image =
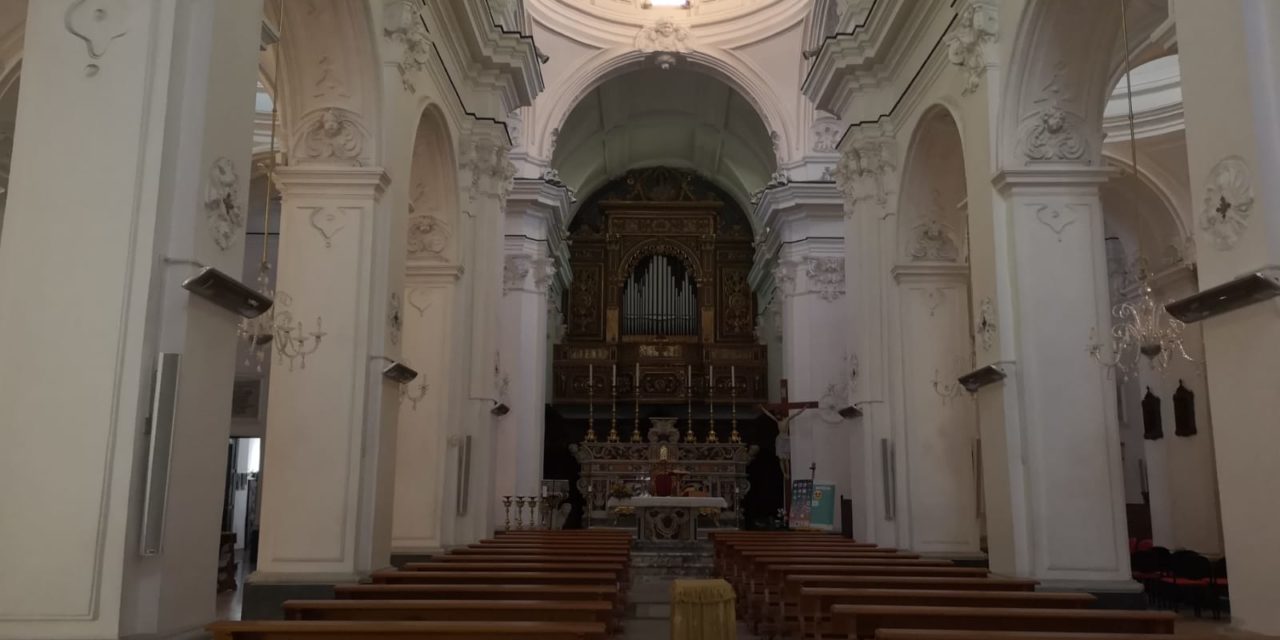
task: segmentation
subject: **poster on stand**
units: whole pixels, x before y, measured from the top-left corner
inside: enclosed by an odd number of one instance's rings
[[[814,486],[812,480],[794,480],[792,484],[791,512],[789,514],[788,527],[793,530],[810,528],[810,515]]]
[[[830,531],[834,529],[835,504],[835,485],[827,483],[815,483],[812,488],[809,515],[809,528],[825,531]]]

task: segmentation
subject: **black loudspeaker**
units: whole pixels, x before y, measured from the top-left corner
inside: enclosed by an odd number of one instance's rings
[[[216,268],[205,266],[198,273],[182,283],[182,287],[192,293],[245,318],[254,318],[269,310],[273,304],[273,300],[256,291]]]
[[[1266,266],[1245,275],[1168,304],[1165,308],[1171,316],[1185,323],[1193,323],[1263,301],[1280,295],[1280,266]]]

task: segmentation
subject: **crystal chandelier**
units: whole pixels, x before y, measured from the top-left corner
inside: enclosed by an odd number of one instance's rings
[[[1109,353],[1104,353],[1104,346],[1097,340],[1096,329],[1091,334],[1090,354],[1106,367],[1118,369],[1126,380],[1138,372],[1141,361],[1145,358],[1153,370],[1159,371],[1165,369],[1174,355],[1189,361],[1195,361],[1186,351],[1183,342],[1184,323],[1171,317],[1165,309],[1165,303],[1160,303],[1155,300],[1145,259],[1139,258],[1137,297],[1115,305],[1112,311],[1113,320],[1112,337]]]
[[[245,362],[246,366],[255,366],[259,374],[274,343],[278,362],[288,361],[290,371],[294,370],[295,360],[305,369],[306,357],[318,349],[324,336],[321,317],[317,317],[314,331],[306,331],[302,322],[294,319],[289,307],[292,301],[287,292],[271,290],[269,273],[271,268],[269,259],[270,213],[276,154],[275,144],[278,115],[276,99],[273,95],[272,102],[269,156],[263,167],[266,180],[263,211],[263,243],[256,288],[259,293],[277,301],[269,311],[255,318],[242,320],[238,329],[238,337],[245,341],[248,351]],[[281,39],[276,41],[275,78],[279,78],[280,53],[279,45],[283,37],[283,3],[281,3]]]
[[[1152,277],[1145,258],[1140,257],[1135,261],[1137,272],[1137,297],[1114,306],[1112,310],[1113,319],[1111,344],[1106,354],[1095,329],[1091,330],[1089,353],[1105,366],[1119,370],[1126,380],[1138,372],[1140,363],[1144,357],[1155,371],[1163,370],[1175,354],[1189,361],[1195,360],[1186,352],[1183,342],[1184,323],[1173,318],[1166,312],[1164,304],[1155,302],[1151,281]],[[1126,10],[1126,0],[1119,0],[1123,42],[1125,54],[1125,75],[1128,110],[1132,173],[1138,179],[1136,140],[1132,94],[1130,56]]]

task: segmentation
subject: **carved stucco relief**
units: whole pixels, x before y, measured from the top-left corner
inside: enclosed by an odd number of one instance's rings
[[[1199,226],[1209,237],[1214,247],[1219,250],[1230,250],[1236,246],[1247,229],[1255,198],[1253,190],[1251,170],[1240,156],[1227,156],[1214,165],[1206,179],[1205,194],[1199,216]]]
[[[212,163],[206,180],[204,202],[206,217],[213,240],[220,250],[227,251],[235,242],[245,225],[245,215],[239,204],[240,194],[240,179],[232,161],[225,157],[219,157]]]

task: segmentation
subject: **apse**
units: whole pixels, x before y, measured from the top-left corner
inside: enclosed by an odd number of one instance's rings
[[[695,171],[728,192],[745,209],[753,193],[766,185],[777,164],[774,143],[769,130],[754,107],[740,92],[713,75],[686,66],[666,70],[642,65],[607,80],[581,97],[559,130],[551,163],[563,181],[582,194],[592,194],[607,182],[632,169],[658,165]]]

